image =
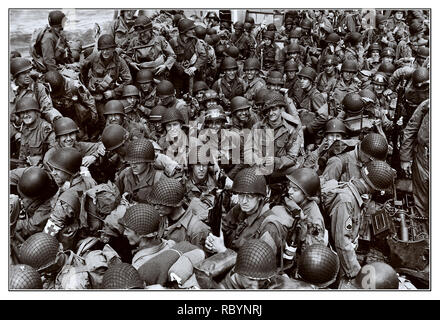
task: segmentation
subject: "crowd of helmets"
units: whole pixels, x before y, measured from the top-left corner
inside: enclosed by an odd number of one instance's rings
[[[68,39],[63,30],[66,18],[62,11],[50,11],[47,26],[43,25],[30,45],[30,59],[13,50],[10,56],[10,250],[9,289],[325,289],[400,289],[410,287],[387,260],[367,261],[356,256],[364,211],[370,199],[390,199],[395,178],[401,174],[412,180],[416,215],[429,218],[429,122],[430,18],[427,10],[332,10],[283,10],[282,25],[257,23],[249,13],[242,22],[209,10],[202,16],[186,17],[183,10],[162,10],[149,17],[141,10],[121,10],[109,29],[97,34],[96,43],[88,46],[79,39]],[[231,154],[239,150],[240,161],[246,157],[244,147],[254,129],[270,129],[274,134],[263,139],[254,162],[233,162]],[[273,168],[262,175],[261,166]],[[221,143],[230,138],[238,144]],[[393,163],[396,150],[401,159]],[[205,146],[212,147],[201,156]]]

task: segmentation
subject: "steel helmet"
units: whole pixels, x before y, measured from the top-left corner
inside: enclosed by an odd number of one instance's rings
[[[24,58],[18,57],[19,58],[15,58],[11,59],[10,66],[10,71],[13,77],[15,78],[21,73],[32,69],[32,65],[30,61],[29,60]]]
[[[229,56],[235,59],[238,59],[240,54],[240,50],[235,46],[231,46],[227,47],[224,53],[228,56]]]
[[[390,47],[387,47],[383,49],[381,53],[381,57],[390,57],[395,58],[396,54],[394,49]]]
[[[360,90],[359,94],[363,99],[364,101],[372,103],[376,103],[377,101],[377,97],[375,93],[371,90],[367,88]]]
[[[298,72],[299,68],[298,65],[299,64],[294,61],[290,60],[286,62],[284,67],[284,71],[287,72],[291,71]]]
[[[231,105],[230,103],[231,112],[232,114],[240,110],[242,110],[249,109],[250,107],[249,101],[245,98],[241,96],[235,96],[235,97],[231,99]]]
[[[203,102],[204,101],[211,100],[218,100],[218,95],[216,91],[211,89],[207,90],[204,94]]]
[[[333,32],[333,33],[328,34],[325,40],[326,42],[331,43],[338,43],[340,40],[340,36],[336,33]]]
[[[369,48],[370,53],[372,51],[379,51],[381,50],[381,46],[377,43],[373,43]]]
[[[355,284],[356,288],[363,289],[399,289],[399,281],[398,276],[395,270],[389,265],[385,263],[381,262],[374,262],[363,266],[358,274],[355,279]]]
[[[65,14],[62,12],[58,10],[54,11],[51,11],[48,16],[48,21],[50,26],[61,26],[62,24],[63,19],[65,18]]]
[[[104,273],[102,285],[102,289],[144,289],[144,284],[138,272],[131,264],[125,263],[118,263],[110,265],[106,272]]]
[[[267,93],[265,97],[265,103],[264,101],[263,111],[270,108],[278,106],[279,107],[285,107],[286,105],[286,103],[283,96],[280,92],[272,91],[271,91]]]
[[[245,168],[238,172],[234,180],[232,190],[234,193],[243,194],[256,194],[260,195],[264,197],[267,195],[266,186],[266,181],[264,175],[257,175],[255,168]]]
[[[106,149],[110,151],[114,150],[118,148],[124,144],[128,139],[130,133],[121,126],[117,124],[108,124],[104,129],[102,135],[102,142]]]
[[[219,35],[217,34],[212,34],[211,37],[212,40],[214,45],[216,45],[221,39]]]
[[[53,124],[54,129],[56,137],[57,137],[71,133],[75,132],[79,132],[79,129],[76,123],[71,119],[67,117],[61,117],[63,118],[58,118]]]
[[[253,17],[249,16],[245,18],[245,22],[247,22],[253,25],[254,23],[255,25],[255,21]]]
[[[226,115],[222,106],[218,105],[214,105],[216,106],[211,106],[207,108],[205,115],[205,122],[217,120],[221,120],[226,121],[227,119]]]
[[[137,233],[140,236],[144,236],[159,230],[160,216],[153,206],[147,204],[139,203],[132,206],[127,209],[123,217],[118,222],[125,227],[130,229]]]
[[[162,176],[158,182],[152,186],[151,191],[147,197],[147,202],[154,205],[161,205],[169,207],[180,207],[184,198],[186,192],[184,187],[182,183],[178,180]]]
[[[293,183],[300,188],[307,197],[314,197],[320,193],[320,180],[318,175],[314,169],[308,168],[301,168],[299,169],[294,169],[291,173],[287,175],[288,181],[289,180]]]
[[[110,48],[116,48],[116,44],[112,35],[108,34],[104,34],[100,36],[98,40],[98,50],[102,50]]]
[[[117,100],[109,100],[104,106],[103,111],[103,115],[118,114],[125,115],[124,108],[124,107],[121,101]]]
[[[209,88],[205,81],[196,81],[193,86],[193,92],[197,93],[198,92],[204,90],[208,90]]]
[[[385,161],[378,160],[374,160],[367,163],[361,170],[361,177],[365,180],[367,184],[375,190],[380,191],[384,191],[389,189],[393,185],[395,174],[393,170]]]
[[[33,166],[26,169],[23,173],[18,182],[18,190],[24,197],[33,199],[34,198],[48,198],[54,195],[58,189],[56,184],[49,173],[42,168]]]
[[[333,55],[328,55],[324,58],[323,65],[324,67],[329,66],[335,66],[337,63],[336,57]]]
[[[252,24],[248,22],[245,22],[244,25],[244,30],[248,32],[251,32],[252,28]]]
[[[173,21],[173,25],[176,26],[177,26],[179,21],[184,18],[183,17],[181,14],[176,14],[175,16],[174,14]]]
[[[258,104],[263,104],[265,103],[266,95],[271,91],[266,88],[261,88],[256,92],[255,97],[255,103]]]
[[[429,71],[428,69],[423,67],[419,67],[413,72],[412,76],[412,80],[414,84],[415,85],[423,83],[428,81],[429,79]]]
[[[10,267],[9,289],[12,290],[43,289],[43,287],[40,275],[34,268],[28,265],[22,264],[17,264],[19,265],[14,265]]]
[[[351,32],[347,35],[346,39],[350,44],[355,45],[359,43],[362,39],[362,34],[358,32]]]
[[[222,70],[228,70],[232,69],[234,70],[238,69],[238,65],[235,59],[231,57],[227,56],[228,57],[225,57],[222,63]]]
[[[124,98],[125,97],[135,96],[139,97],[139,91],[136,86],[132,85],[126,85],[123,89],[122,97]]]
[[[271,23],[267,25],[267,30],[270,31],[276,32],[277,30],[276,26],[274,25],[276,24]]]
[[[310,67],[306,66],[302,68],[298,74],[298,77],[303,77],[307,78],[313,83],[315,80],[317,75],[315,69],[314,69]]]
[[[325,245],[321,244],[315,244],[308,246],[300,256],[298,260],[298,272],[302,279],[321,288],[327,287],[335,281],[337,277],[340,265],[338,255]]]
[[[288,55],[290,53],[300,53],[301,51],[300,45],[296,43],[292,43],[287,46],[287,51]]]
[[[202,26],[199,25],[195,27],[195,34],[198,39],[203,39],[201,40],[205,39],[207,31],[207,29]]]
[[[275,276],[277,272],[276,259],[275,253],[269,244],[262,240],[258,239],[251,239],[253,240],[246,241],[244,245],[239,248],[237,255],[237,259],[234,268],[235,273],[256,280],[265,280]]]
[[[142,69],[138,71],[136,77],[136,82],[141,84],[146,83],[152,82],[153,80],[153,74],[150,70],[146,69]]]
[[[172,82],[171,82],[167,80],[162,80],[157,86],[156,91],[156,95],[159,96],[170,96],[175,94],[175,88]]]
[[[162,105],[158,105],[152,109],[149,116],[149,120],[154,122],[161,121],[163,113],[168,109]]]
[[[345,60],[342,65],[341,70],[343,72],[350,72],[354,73],[358,72],[358,65],[356,61],[354,60]]]
[[[386,75],[382,73],[376,73],[373,78],[372,83],[374,84],[386,86],[388,83],[388,81]]]
[[[410,23],[409,30],[411,34],[416,34],[423,31],[424,30],[423,23],[422,24],[419,20],[414,20],[411,24]]]
[[[376,14],[376,26],[377,26],[382,23],[386,21],[387,19],[384,15],[380,14]]]
[[[326,134],[333,133],[339,133],[343,134],[343,135],[347,133],[346,127],[342,120],[341,120],[337,118],[334,118],[327,121],[326,126],[325,132]]]
[[[145,30],[152,30],[153,26],[151,21],[148,17],[144,15],[141,15],[136,18],[136,19],[133,26],[137,29],[137,28],[141,28]]]
[[[379,160],[385,160],[388,152],[388,144],[386,139],[381,134],[375,133],[368,133],[363,139],[360,145],[361,150],[368,155],[373,158]]]
[[[193,29],[195,29],[195,26],[194,21],[189,19],[183,18],[178,23],[178,27],[179,33],[183,34]]]
[[[311,20],[307,18],[305,18],[300,22],[300,26],[301,28],[310,30],[311,29],[313,24]]]
[[[40,107],[38,103],[33,97],[25,96],[18,100],[15,107],[15,113],[18,113],[26,111],[33,110],[40,112]]]
[[[272,70],[274,71],[269,71],[266,82],[269,84],[273,84],[278,85],[276,84],[283,85],[283,75],[281,72]]]
[[[289,34],[289,38],[294,38],[298,39],[301,38],[302,33],[302,29],[297,27],[297,28],[292,29]]]
[[[162,125],[175,121],[179,121],[181,124],[186,123],[182,114],[176,107],[171,107],[173,108],[167,108],[162,115],[161,121]]]
[[[217,34],[217,30],[213,28],[208,28],[207,30],[207,34],[210,35],[215,35]]]
[[[217,57],[219,57],[223,56],[223,54],[226,49],[226,47],[224,45],[220,44],[215,47],[215,53]]]
[[[34,268],[38,271],[46,268],[51,265],[56,261],[56,257],[58,253],[60,248],[58,240],[54,237],[48,234],[43,232],[39,232],[32,235],[23,243],[19,250],[19,257],[20,263],[28,265]]]
[[[151,141],[147,139],[143,138],[139,138],[132,141],[128,145],[126,154],[124,158],[127,162],[131,163],[135,163],[154,162],[155,158],[155,152],[154,147]]]
[[[265,31],[263,34],[263,39],[270,39],[272,42],[275,38],[275,32],[271,31]]]
[[[244,68],[242,68],[246,71],[247,70],[260,70],[260,64],[257,58],[249,58],[245,60],[244,64]]]
[[[386,74],[389,77],[393,74],[396,69],[395,65],[393,63],[389,62],[383,62],[379,67],[378,72]]]
[[[61,94],[65,92],[64,85],[65,87],[65,80],[63,76],[57,71],[56,70],[52,70],[47,72],[44,77],[46,82],[50,85],[51,91],[55,94]]]
[[[345,111],[349,112],[351,114],[357,114],[361,113],[364,107],[364,103],[361,96],[357,93],[351,92],[352,93],[347,93],[344,97],[342,101],[342,105],[343,105]]]
[[[67,147],[65,148],[61,148],[55,152],[51,155],[47,162],[51,167],[62,171],[70,175],[75,175],[73,174],[79,173],[82,162],[82,156],[80,152],[73,148]]]
[[[422,46],[419,46],[417,52],[417,56],[420,57],[425,58],[429,57],[430,53],[430,49],[426,47]]]
[[[244,23],[242,22],[236,22],[234,25],[234,29],[237,30],[244,30]]]

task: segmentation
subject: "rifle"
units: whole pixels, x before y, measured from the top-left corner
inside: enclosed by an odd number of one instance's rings
[[[210,210],[208,214],[208,225],[210,226],[212,234],[216,236],[216,237],[220,237],[221,229],[222,208],[223,198],[223,191],[225,190],[216,188],[210,193],[215,196],[214,205]]]
[[[392,135],[393,151],[391,161],[392,167],[397,169],[398,173],[398,177],[402,175],[402,172],[400,168],[400,159],[398,141],[399,143],[399,137],[401,133],[399,127],[397,123],[402,113],[402,103],[404,91],[404,86],[400,84],[396,94],[398,94],[397,99],[396,108],[393,120],[393,128]]]

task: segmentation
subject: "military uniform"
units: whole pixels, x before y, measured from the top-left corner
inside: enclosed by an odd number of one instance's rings
[[[133,27],[129,27],[123,17],[119,16],[114,22],[111,26],[110,31],[113,37],[115,42],[118,47],[124,50],[126,50],[131,40],[136,35],[135,31]]]
[[[261,89],[266,87],[266,83],[263,79],[259,77],[255,77],[251,82],[249,82],[245,80],[244,79],[245,83],[244,89],[245,87],[245,92],[243,96],[247,99],[251,101],[254,100],[257,91]]]
[[[358,49],[356,50],[352,48],[347,48],[344,54],[343,62],[344,61],[348,60],[352,60],[356,61],[359,67],[359,70],[363,69],[364,63],[364,51],[362,47],[362,49]]]
[[[360,170],[363,165],[359,158],[358,152],[359,144],[356,149],[333,157],[328,160],[326,167],[322,175],[323,179],[326,181],[334,179],[334,180],[347,182],[352,178],[360,178],[361,176]]]
[[[121,194],[128,193],[131,195],[133,200],[139,202],[145,202],[147,197],[150,192],[153,185],[158,182],[164,171],[159,170],[155,170],[152,166],[146,176],[143,175],[143,180],[141,181],[138,179],[141,177],[134,175],[131,167],[127,167],[118,174],[115,179],[115,183],[117,186]]]
[[[146,94],[142,91],[141,90],[141,95],[139,104],[149,109],[151,109],[157,105],[158,103],[158,99],[156,95],[156,87],[154,87],[150,92]]]
[[[422,102],[414,113],[403,132],[403,138],[400,150],[400,161],[412,162],[412,173],[413,193],[415,205],[415,208],[418,214],[425,217],[429,216],[429,171],[430,143],[429,138],[430,132],[429,99]]]
[[[356,277],[361,268],[356,255],[356,249],[358,245],[359,231],[361,220],[363,201],[360,194],[355,186],[350,182],[338,187],[336,195],[328,209],[329,214],[331,218],[331,231],[333,238],[335,247],[341,263],[341,268],[344,274],[350,278]]]
[[[263,59],[263,70],[268,71],[273,70],[277,70],[279,66],[280,62],[280,48],[275,44],[273,44],[269,46],[264,45],[264,43],[261,43],[256,49],[256,54],[259,60]]]
[[[331,115],[337,116],[337,108],[341,105],[342,101],[346,94],[359,91],[358,85],[354,79],[351,83],[345,83],[345,81],[341,78],[336,84],[333,92],[330,96],[330,100],[329,103],[331,103],[333,111],[335,111],[336,113]]]
[[[49,148],[55,146],[56,142],[54,133],[51,125],[41,118],[37,118],[32,125],[32,127],[24,126],[21,133],[21,137],[19,159],[26,162],[27,157],[37,157],[39,160],[35,165],[42,160],[44,155]]]
[[[237,36],[236,33],[232,33],[230,40],[232,44],[240,50],[240,54],[239,58],[240,60],[244,60],[254,55],[254,50],[253,43],[249,36],[245,33],[244,32],[239,36]]]
[[[326,72],[321,72],[317,77],[316,84],[317,82],[316,87],[320,92],[324,94],[325,94],[327,98],[334,89],[338,80],[336,74],[336,72],[333,76],[329,76]]]
[[[228,82],[225,77],[219,78],[214,84],[212,88],[214,90],[221,96],[224,95],[224,96],[227,100],[227,101],[229,105],[230,100],[236,96],[243,96],[245,92],[246,85],[244,81],[236,75],[235,79],[231,82]]]

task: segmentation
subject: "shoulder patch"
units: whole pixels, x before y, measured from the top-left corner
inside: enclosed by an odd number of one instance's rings
[[[352,219],[351,217],[348,217],[344,223],[344,226],[345,230],[350,231],[352,231],[353,226]]]

